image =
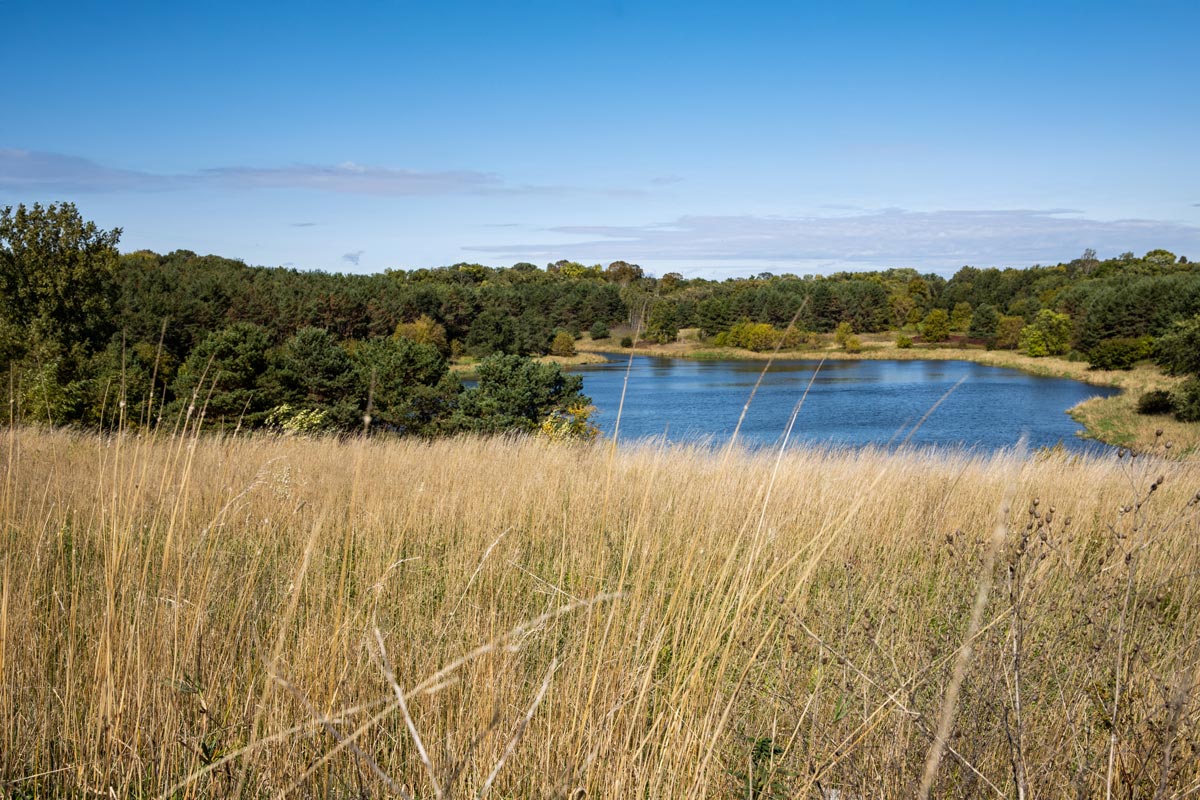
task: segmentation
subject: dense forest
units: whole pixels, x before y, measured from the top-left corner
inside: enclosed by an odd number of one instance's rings
[[[84,220],[71,203],[0,210],[0,364],[10,383],[11,418],[96,426],[203,421],[208,426],[351,430],[358,428],[425,435],[463,431],[533,430],[551,419],[579,422],[570,412],[586,405],[580,379],[528,357],[566,351],[582,335],[619,342],[614,330],[665,344],[690,327],[713,343],[759,350],[811,343],[832,332],[843,347],[860,347],[856,334],[896,331],[898,346],[944,342],[1087,359],[1098,368],[1124,368],[1151,356],[1172,373],[1200,374],[1200,266],[1163,249],[1100,260],[1090,251],[1067,263],[1021,269],[963,267],[950,278],[906,268],[816,276],[762,274],[716,281],[668,273],[658,278],[625,261],[590,266],[568,261],[497,268],[471,264],[360,275],[251,266],[236,260],[184,251],[118,253],[120,230],[105,231]],[[1178,395],[1158,399],[1186,419],[1200,419],[1200,381]],[[467,390],[449,368],[451,360],[477,358],[478,384]]]

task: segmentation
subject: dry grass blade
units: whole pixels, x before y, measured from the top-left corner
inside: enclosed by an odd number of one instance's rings
[[[293,696],[320,725],[340,744],[348,748],[359,758],[368,765],[374,774],[387,785],[392,792],[399,795],[407,800],[411,800],[411,795],[399,785],[380,767],[378,763],[367,754],[353,741],[338,731],[332,722],[319,712],[299,690],[285,678],[279,675],[273,675],[274,680]],[[281,792],[280,797],[284,796],[287,792]]]
[[[556,658],[551,664],[531,705],[519,722],[516,730],[506,745],[500,758],[489,773],[482,786],[476,796],[481,798],[490,790],[504,765],[515,750],[524,733],[546,693],[549,687],[554,674],[558,668],[559,663]]]
[[[958,650],[951,679],[944,694],[935,735],[927,756],[918,795],[923,799],[929,797],[936,775],[948,743],[961,688],[974,648],[972,642],[981,624],[989,599],[997,557],[1002,547],[1008,528],[1008,519],[1015,490],[1015,483],[1010,481],[996,514],[996,519],[982,568],[965,640]]]
[[[427,775],[436,797],[441,798],[445,796],[438,779],[434,768],[410,713],[405,697],[405,693],[396,680],[395,673],[388,655],[382,634],[378,627],[374,627],[373,632],[379,652],[383,674],[386,681],[393,691],[396,703],[402,714],[407,728],[417,749],[421,761],[426,770]]]

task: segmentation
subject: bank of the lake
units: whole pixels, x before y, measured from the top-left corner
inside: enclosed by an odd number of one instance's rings
[[[548,355],[535,358],[534,360],[540,363],[553,363],[565,367],[600,364],[607,363],[610,359],[598,351],[579,351],[574,356],[560,356]],[[449,369],[464,380],[474,380],[478,377],[476,373],[477,359],[461,359],[451,363]]]
[[[1052,357],[1033,358],[1014,351],[985,349],[981,347],[945,347],[920,345],[909,348],[898,348],[891,337],[865,335],[861,352],[848,352],[832,345],[771,353],[712,346],[698,340],[694,331],[682,331],[680,341],[663,345],[640,342],[634,348],[617,348],[619,339],[615,336],[608,340],[592,341],[586,337],[576,345],[581,353],[607,353],[609,357],[636,355],[706,361],[739,360],[765,361],[773,357],[791,360],[821,360],[967,361],[987,366],[1015,369],[1036,376],[1069,379],[1092,385],[1117,388],[1121,392],[1108,396],[1088,399],[1070,408],[1068,413],[1084,428],[1086,437],[1108,444],[1144,452],[1156,452],[1168,458],[1194,457],[1200,450],[1200,424],[1179,422],[1171,414],[1143,415],[1136,412],[1137,400],[1145,391],[1174,388],[1182,379],[1165,375],[1152,364],[1143,364],[1130,371],[1094,370],[1085,362]]]

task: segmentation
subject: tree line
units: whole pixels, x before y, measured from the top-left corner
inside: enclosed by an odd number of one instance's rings
[[[1125,368],[1146,357],[1170,363],[1169,346],[1200,313],[1200,266],[1164,250],[1100,260],[1090,251],[1067,263],[1021,269],[964,267],[949,278],[908,268],[805,276],[765,274],[722,280],[647,275],[639,265],[617,260],[606,266],[564,261],[497,268],[468,263],[367,275],[250,266],[241,261],[187,251],[118,253],[120,230],[101,231],[69,203],[0,209],[0,364],[9,378],[14,418],[101,426],[123,416],[133,425],[203,416],[207,426],[350,430],[360,427],[423,435],[470,430],[529,430],[586,405],[579,378],[528,357],[563,351],[586,332],[594,339],[607,339],[614,328],[657,342],[671,342],[687,327],[716,344],[760,350],[815,341],[830,332],[843,347],[861,347],[857,334],[896,331],[898,344],[951,342],[1086,359],[1099,368]],[[478,358],[478,385],[466,389],[447,366],[453,359]]]

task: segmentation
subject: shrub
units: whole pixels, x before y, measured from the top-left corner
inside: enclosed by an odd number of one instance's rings
[[[779,341],[781,333],[768,323],[756,323],[748,321],[744,321],[736,324],[728,331],[727,343],[732,346],[739,347],[756,352],[761,352],[773,349]]]
[[[1137,412],[1141,414],[1150,415],[1171,413],[1174,409],[1171,393],[1165,390],[1153,390],[1143,393],[1139,398],[1137,404]]]
[[[933,309],[925,318],[920,327],[921,333],[924,339],[930,342],[939,342],[949,340],[950,330],[950,323],[949,316],[944,309]]]
[[[610,331],[608,326],[602,321],[595,321],[589,329],[589,334],[592,340],[602,340],[610,337]]]
[[[1191,377],[1181,384],[1172,395],[1172,402],[1176,418],[1184,422],[1200,422],[1200,377]]]
[[[620,341],[620,346],[623,348],[632,348],[633,344],[633,339],[629,336],[624,336]]]
[[[1018,345],[1021,331],[1025,324],[1022,316],[999,316],[992,346],[1001,349],[1015,349]]]
[[[954,307],[950,315],[950,329],[957,331],[966,331],[969,327],[972,320],[972,308],[970,304],[966,302],[959,302]]]
[[[995,307],[989,304],[981,304],[973,313],[968,331],[968,336],[977,339],[981,339],[990,344],[996,337],[1000,316]]]
[[[857,353],[862,351],[863,347],[861,339],[855,335],[851,335],[846,340],[843,346],[846,351],[852,353]]]
[[[908,349],[913,347],[913,341],[909,336],[900,333],[896,338],[895,344],[897,348],[904,349]]]
[[[1028,355],[1035,357],[1066,354],[1070,348],[1071,321],[1068,315],[1043,309],[1036,316],[1034,322],[1021,329],[1019,340],[1020,349]]]
[[[1116,338],[1103,341],[1094,347],[1088,355],[1089,362],[1091,369],[1118,370],[1131,370],[1136,362],[1149,356],[1151,347],[1150,340],[1144,338]]]
[[[834,338],[837,345],[844,348],[848,340],[854,333],[853,328],[849,322],[842,322],[837,325],[834,334]]]
[[[1200,314],[1190,319],[1177,322],[1157,342],[1155,348],[1155,360],[1164,371],[1171,375],[1188,374],[1200,374]]]
[[[444,355],[448,355],[450,350],[445,327],[428,316],[423,314],[414,321],[401,323],[397,325],[393,335],[396,338],[407,338],[419,344],[431,345]]]
[[[553,338],[550,350],[551,355],[562,357],[570,357],[576,355],[575,342],[574,338],[569,331],[560,330]]]

